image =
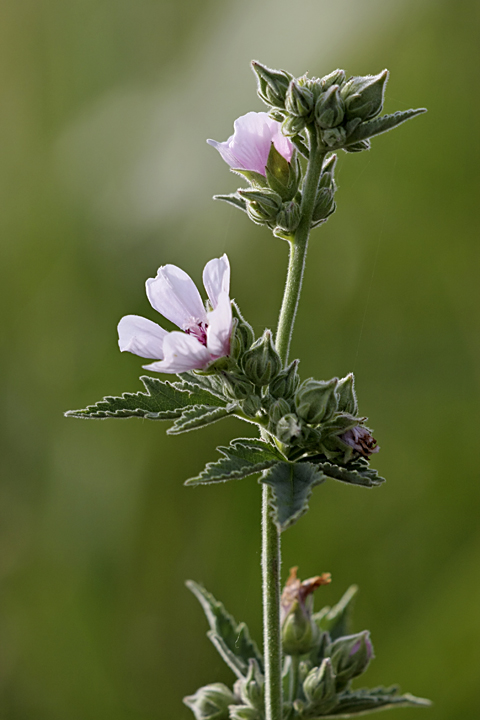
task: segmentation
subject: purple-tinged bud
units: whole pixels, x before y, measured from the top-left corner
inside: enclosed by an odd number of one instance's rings
[[[320,636],[319,628],[312,618],[313,602],[312,594],[317,587],[330,583],[330,573],[325,573],[302,582],[297,577],[297,567],[292,567],[281,597],[281,613],[282,641],[285,654],[290,655],[302,655],[312,650],[316,645]]]
[[[362,426],[358,425],[353,428],[348,430],[342,435],[338,437],[342,442],[352,448],[356,456],[361,456],[368,459],[370,455],[379,452],[380,448],[368,429]]]
[[[230,716],[229,713],[229,706],[235,703],[235,697],[228,687],[221,683],[214,683],[199,689],[194,695],[185,697],[183,701],[194,713],[196,720],[228,720]]]
[[[369,630],[353,635],[341,637],[332,643],[328,651],[337,677],[336,683],[337,691],[343,689],[351,679],[360,675],[365,671],[374,655],[373,647],[370,638]]]

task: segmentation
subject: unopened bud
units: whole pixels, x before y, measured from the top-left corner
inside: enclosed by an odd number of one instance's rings
[[[341,98],[338,85],[333,85],[325,92],[321,94],[316,103],[315,110],[315,119],[319,127],[323,129],[334,128],[342,122],[345,112],[345,105],[343,99]]]
[[[354,143],[350,143],[343,148],[345,151],[350,153],[359,152],[370,149],[371,145],[370,140],[361,140]]]
[[[236,360],[240,358],[246,350],[250,348],[255,339],[254,332],[251,326],[243,317],[235,301],[232,301],[232,312],[234,319],[236,322],[230,344],[230,355]]]
[[[297,567],[291,568],[290,575],[281,595],[281,609],[282,641],[285,654],[290,655],[302,655],[313,650],[320,637],[320,630],[312,617],[313,603],[313,593],[316,588],[330,582],[330,573],[325,573],[302,582],[297,577]]]
[[[312,92],[306,87],[298,84],[298,83],[295,79],[290,82],[285,99],[285,109],[292,115],[300,117],[307,117],[311,112],[314,105],[314,97]]]
[[[277,215],[276,220],[276,225],[282,230],[288,233],[294,232],[298,226],[301,218],[300,207],[296,202],[292,201],[292,202],[285,203],[280,211]]]
[[[270,406],[268,411],[270,420],[276,426],[280,419],[291,412],[291,409],[288,403],[282,398],[280,398],[275,400]]]
[[[263,224],[269,221],[273,221],[277,215],[282,206],[282,199],[278,194],[268,189],[260,190],[249,190],[239,189],[238,194],[247,201],[247,212],[250,218],[258,224]]]
[[[239,679],[235,684],[235,693],[240,696],[243,703],[259,710],[263,710],[264,706],[264,679],[262,674],[255,659],[250,659],[248,671],[246,677]]]
[[[345,80],[345,70],[338,69],[321,78],[320,82],[321,86],[324,91],[330,87],[335,84],[342,85]]]
[[[282,368],[282,361],[273,343],[271,331],[266,329],[263,336],[254,343],[249,350],[245,352],[242,363],[245,374],[254,384],[260,387],[267,385],[278,375]]]
[[[330,658],[325,658],[319,667],[313,668],[308,675],[303,684],[303,689],[306,697],[309,702],[308,709],[310,711],[324,714],[336,704],[336,678]]]
[[[336,392],[338,397],[338,411],[348,413],[355,416],[358,412],[358,406],[354,384],[354,377],[353,373],[349,373],[348,375],[341,379],[339,381],[336,388]]]
[[[282,132],[286,137],[292,137],[298,134],[302,131],[305,126],[305,120],[303,117],[291,115],[288,115],[285,119],[282,124]]]
[[[334,641],[329,648],[329,653],[337,677],[336,684],[337,690],[344,688],[350,680],[362,674],[367,668],[374,655],[373,647],[370,638],[369,630],[353,635],[341,637]]]
[[[282,417],[277,424],[275,433],[277,438],[284,444],[290,444],[295,439],[299,437],[302,433],[302,428],[299,422],[299,418],[295,414],[291,413]]]
[[[244,400],[254,393],[255,390],[251,382],[244,378],[243,376],[228,372],[224,372],[222,375],[223,391],[226,396],[231,398],[234,400]]]
[[[300,387],[295,397],[295,402],[298,415],[306,422],[313,425],[329,420],[336,411],[338,402],[335,391],[338,381],[337,377],[329,381],[319,381],[311,379],[306,380]]]
[[[345,143],[346,137],[346,133],[345,129],[341,126],[333,128],[327,129],[322,131],[322,139],[325,145],[329,148],[337,148],[342,147]]]
[[[271,383],[269,387],[269,394],[275,398],[285,398],[287,399],[293,396],[297,389],[300,381],[297,369],[298,369],[298,360],[294,360],[285,370],[281,371]]]
[[[183,701],[194,713],[196,720],[229,720],[229,705],[235,704],[235,697],[228,687],[221,683],[214,683],[199,689],[194,695],[185,697]]]
[[[345,101],[346,114],[349,119],[357,117],[364,121],[374,117],[379,114],[383,107],[385,87],[388,80],[388,71],[386,70],[374,76],[366,76],[354,77],[343,86],[341,93]]]
[[[230,714],[228,717],[232,720],[263,720],[264,716],[262,712],[257,709],[247,705],[236,705],[229,708]]]
[[[257,92],[260,98],[268,105],[275,107],[284,108],[286,95],[289,84],[292,79],[292,75],[282,70],[274,70],[262,65],[256,61],[252,61],[252,68],[257,77]]]
[[[244,413],[250,417],[255,417],[260,409],[262,405],[261,400],[258,396],[259,395],[251,394],[243,400],[241,406]],[[253,392],[253,386],[251,386],[252,390]]]

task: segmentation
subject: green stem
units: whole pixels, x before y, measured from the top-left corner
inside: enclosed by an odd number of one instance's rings
[[[297,697],[299,678],[299,671],[300,657],[297,655],[295,655],[290,657],[291,664],[290,669],[289,696],[290,701],[293,702]]]
[[[263,484],[262,507],[262,574],[265,670],[265,704],[266,720],[282,720],[282,658],[280,616],[280,570],[281,566],[280,543],[280,534],[271,516],[271,505],[272,489],[268,486]],[[290,258],[284,295],[277,328],[276,347],[284,364],[287,363],[292,332],[300,295],[312,217],[316,198],[316,194],[324,156],[323,148],[319,148],[315,129],[308,129],[310,144],[310,157],[304,182],[301,206],[301,220],[293,238],[290,242]]]

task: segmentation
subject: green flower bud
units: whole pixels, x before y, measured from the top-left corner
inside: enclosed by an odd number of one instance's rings
[[[284,204],[276,218],[276,225],[283,231],[289,233],[294,232],[298,226],[301,218],[300,207],[296,202],[292,201]]]
[[[256,385],[260,387],[267,385],[278,375],[282,368],[282,362],[280,357],[273,344],[272,335],[270,330],[265,330],[264,335],[254,343],[249,350],[245,352],[242,363],[245,375]]]
[[[329,381],[318,381],[310,378],[301,385],[295,397],[295,402],[297,410],[297,414],[306,422],[313,425],[328,421],[337,410],[338,400],[335,391],[339,379],[335,378]]]
[[[359,152],[366,150],[369,150],[371,146],[371,142],[367,139],[368,140],[361,140],[357,142],[349,144],[343,148],[345,151],[350,153]]]
[[[364,121],[374,117],[380,113],[383,106],[385,89],[389,74],[386,69],[377,75],[373,76],[363,76],[351,78],[342,88],[341,94],[345,101],[345,107],[347,118],[360,118]]]
[[[277,424],[275,433],[277,438],[283,443],[288,445],[302,434],[302,429],[298,417],[294,414],[290,413],[282,417]]]
[[[199,689],[194,695],[185,697],[183,701],[194,713],[196,720],[229,720],[229,706],[235,703],[235,697],[228,687],[221,683],[214,683]]]
[[[294,78],[289,85],[285,99],[285,108],[292,116],[305,117],[309,115],[313,109],[314,105],[314,97],[312,92],[306,86],[299,85],[297,81]]]
[[[282,370],[272,382],[269,387],[269,394],[275,398],[285,398],[287,399],[293,396],[297,389],[300,381],[297,369],[299,361],[295,360],[284,370]]]
[[[351,679],[360,675],[365,671],[374,655],[373,647],[370,638],[369,630],[364,632],[339,638],[332,643],[329,649],[329,654],[337,677],[336,682],[337,691],[343,689]]]
[[[234,706],[230,706],[230,714],[229,716],[230,720],[263,720],[264,716],[262,712],[257,709],[247,705],[238,705]]]
[[[236,321],[230,344],[230,354],[236,361],[240,358],[246,350],[250,348],[255,339],[254,331],[251,326],[243,317],[235,301],[232,301],[232,312],[234,321]]]
[[[302,655],[311,651],[316,645],[320,637],[320,630],[312,617],[313,603],[313,593],[316,588],[330,582],[330,573],[325,573],[302,582],[297,577],[297,567],[291,568],[290,575],[281,595],[281,613],[282,641],[284,653],[288,655]]]
[[[319,127],[323,129],[334,128],[342,122],[345,112],[345,105],[343,99],[341,98],[338,85],[333,85],[325,92],[321,94],[316,103],[315,110],[315,119]]]
[[[247,676],[238,680],[235,684],[235,692],[241,699],[244,704],[260,710],[264,710],[264,679],[262,674],[255,659],[250,659]]]
[[[288,87],[290,82],[294,77],[284,70],[274,70],[262,65],[256,61],[252,61],[252,68],[257,77],[257,92],[260,98],[268,105],[281,108],[285,108],[285,99]]]
[[[306,123],[304,118],[302,117],[292,115],[288,115],[285,119],[282,124],[282,131],[285,136],[290,137],[294,136],[300,133],[304,128]]]
[[[322,139],[325,145],[329,148],[336,148],[341,147],[344,145],[346,138],[346,132],[343,127],[339,126],[334,128],[327,129],[322,131]]]
[[[337,704],[336,691],[336,678],[330,658],[325,658],[319,667],[313,668],[308,675],[303,684],[303,689],[306,697],[309,702],[307,706],[308,711],[325,714]]]
[[[268,411],[270,420],[276,426],[277,424],[283,416],[287,415],[292,411],[287,401],[281,398],[275,400],[270,406]]]
[[[255,393],[255,389],[251,382],[241,375],[229,372],[230,373],[224,372],[222,375],[223,392],[225,396],[234,400],[244,400]]]
[[[325,222],[328,217],[335,212],[336,206],[334,199],[334,190],[327,188],[321,188],[317,194],[316,202],[312,216],[312,228],[317,227],[324,222]]]
[[[260,190],[249,190],[239,189],[238,194],[247,201],[247,212],[250,218],[258,224],[264,224],[270,221],[274,221],[282,206],[282,199],[278,194],[268,189]]]
[[[323,90],[328,90],[328,88],[335,84],[338,85],[342,85],[345,80],[345,70],[338,69],[321,78],[320,82]]]
[[[241,406],[244,413],[248,416],[254,418],[262,407],[261,400],[257,395],[252,394],[247,397],[242,401]]]
[[[354,384],[354,377],[353,373],[351,373],[339,380],[336,390],[338,398],[338,411],[347,413],[354,416],[358,414],[358,406]]]

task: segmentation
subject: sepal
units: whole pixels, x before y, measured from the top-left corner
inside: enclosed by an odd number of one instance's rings
[[[229,707],[235,700],[233,693],[222,683],[213,683],[199,689],[194,695],[185,697],[183,701],[194,713],[196,720],[229,720]]]
[[[289,84],[293,76],[282,70],[274,70],[267,67],[256,61],[252,61],[252,68],[257,77],[257,92],[260,98],[269,106],[281,108],[285,108],[285,99]]]
[[[345,111],[348,119],[355,118],[359,118],[364,121],[374,117],[380,113],[383,106],[385,89],[389,74],[386,69],[377,75],[353,77],[342,86],[341,93],[345,103]]]
[[[392,114],[387,114],[359,124],[355,128],[349,132],[344,149],[348,149],[351,145],[383,133],[387,132],[410,119],[411,119],[428,111],[424,108],[420,108],[403,111],[399,111]]]
[[[329,712],[337,705],[336,676],[330,658],[325,658],[319,667],[313,668],[307,676],[303,684],[303,689],[307,702],[305,709],[305,715],[312,717],[316,715],[323,715]]]
[[[268,385],[276,378],[282,369],[282,362],[273,342],[272,334],[270,330],[265,330],[261,338],[258,339],[244,355],[242,361],[243,369],[245,374],[256,386],[261,387]]]
[[[247,205],[245,200],[236,193],[221,195],[214,195],[213,198],[215,200],[221,200],[226,202],[242,210],[242,211],[247,212]]]
[[[342,122],[345,114],[345,104],[340,94],[340,89],[338,85],[333,84],[325,92],[321,94],[316,103],[315,108],[315,119],[317,124],[320,128],[325,130],[330,128],[334,128]]]
[[[329,381],[318,381],[311,378],[302,383],[295,396],[295,403],[298,416],[307,423],[312,425],[328,421],[334,414],[337,410],[338,403],[338,399],[335,391],[338,383],[338,378],[334,378]]]
[[[271,396],[275,398],[280,398],[289,399],[294,395],[299,385],[300,381],[298,373],[299,360],[295,360],[284,370],[282,370],[270,384],[268,389]]]
[[[289,84],[285,99],[285,110],[291,115],[299,117],[308,117],[312,111],[314,106],[314,96],[312,91],[304,85],[299,84],[298,80],[294,79]]]

